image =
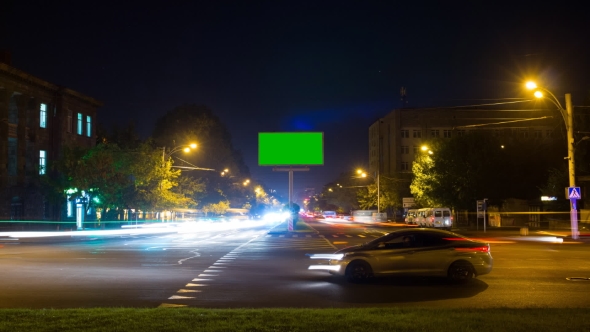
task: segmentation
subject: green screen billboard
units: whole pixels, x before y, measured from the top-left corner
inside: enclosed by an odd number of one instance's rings
[[[261,132],[259,136],[258,162],[259,166],[304,166],[323,165],[324,161],[323,144],[323,132]]]

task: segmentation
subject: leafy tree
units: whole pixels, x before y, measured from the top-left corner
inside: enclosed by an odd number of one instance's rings
[[[367,190],[360,190],[357,192],[358,202],[359,206],[363,209],[369,209],[376,208],[378,202],[377,198],[379,195],[379,211],[392,211],[401,207],[401,197],[399,197],[399,187],[404,183],[396,179],[390,178],[384,176],[380,176],[379,182],[379,188],[377,188],[377,184],[375,183],[368,185]]]
[[[221,202],[207,204],[202,207],[202,211],[206,213],[212,213],[218,215],[224,214],[230,207],[230,205],[229,201],[219,201]]]
[[[192,198],[186,196],[185,194],[194,194],[195,191],[203,189],[200,184],[194,182],[180,181],[185,185],[174,191],[179,184],[178,179],[182,171],[172,169],[172,160],[163,160],[160,151],[156,150],[148,143],[143,143],[133,154],[133,163],[130,164],[129,171],[133,178],[133,186],[126,197],[126,202],[131,206],[136,206],[143,210],[155,209],[158,210],[169,210],[178,207],[186,207],[195,203]]]
[[[413,165],[414,178],[410,188],[418,205],[425,206],[440,205],[470,210],[477,199],[489,198],[491,202],[510,198],[519,198],[526,199],[535,198],[539,196],[538,186],[545,181],[549,169],[556,164],[556,140],[536,140],[525,138],[499,138],[484,132],[476,132],[467,135],[431,142],[433,154],[418,157]]]
[[[248,169],[244,162],[240,152],[233,148],[229,131],[207,106],[191,104],[177,107],[158,119],[153,133],[153,137],[158,146],[171,148],[190,143],[196,142],[198,146],[197,150],[186,155],[174,155],[175,165],[193,167],[202,169],[188,172],[184,175],[200,180],[206,187],[205,194],[196,197],[199,201],[199,205],[202,206],[227,200],[242,205],[246,202],[240,199],[251,193],[251,189],[245,188],[239,188],[239,184],[245,179],[250,177]],[[220,170],[229,169],[229,176],[221,177]],[[216,171],[202,170],[209,169]]]

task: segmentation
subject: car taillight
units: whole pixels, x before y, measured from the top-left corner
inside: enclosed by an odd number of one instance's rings
[[[489,253],[490,251],[490,246],[488,245],[479,247],[463,248],[455,248],[456,251],[469,252],[474,252],[472,251],[478,252]]]
[[[431,217],[431,222],[434,222],[434,217]]]

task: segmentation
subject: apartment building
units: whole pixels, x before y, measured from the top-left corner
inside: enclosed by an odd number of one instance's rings
[[[564,124],[558,112],[544,109],[511,109],[443,108],[419,109],[403,108],[394,110],[373,123],[369,129],[369,169],[371,173],[393,176],[400,173],[411,173],[413,162],[419,153],[422,145],[432,139],[445,139],[465,135],[472,131],[485,131],[498,137],[517,137],[541,140],[554,139],[556,133]]]
[[[4,51],[0,56],[0,220],[60,220],[63,212],[63,204],[53,203],[41,194],[40,187],[40,177],[50,176],[47,165],[59,157],[65,145],[74,145],[86,147],[94,147],[96,139],[95,127],[97,116],[97,108],[102,106],[101,102],[75,91],[43,80],[11,66],[10,55]]]

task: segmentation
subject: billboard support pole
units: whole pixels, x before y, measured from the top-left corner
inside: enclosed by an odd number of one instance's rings
[[[293,216],[292,211],[293,205],[293,172],[296,171],[309,171],[309,167],[297,168],[290,167],[288,168],[280,168],[276,167],[272,169],[274,170],[272,171],[288,171],[289,173],[289,190],[288,188],[289,204],[290,216],[288,222],[288,231],[291,231],[290,232],[294,230],[293,225]]]

